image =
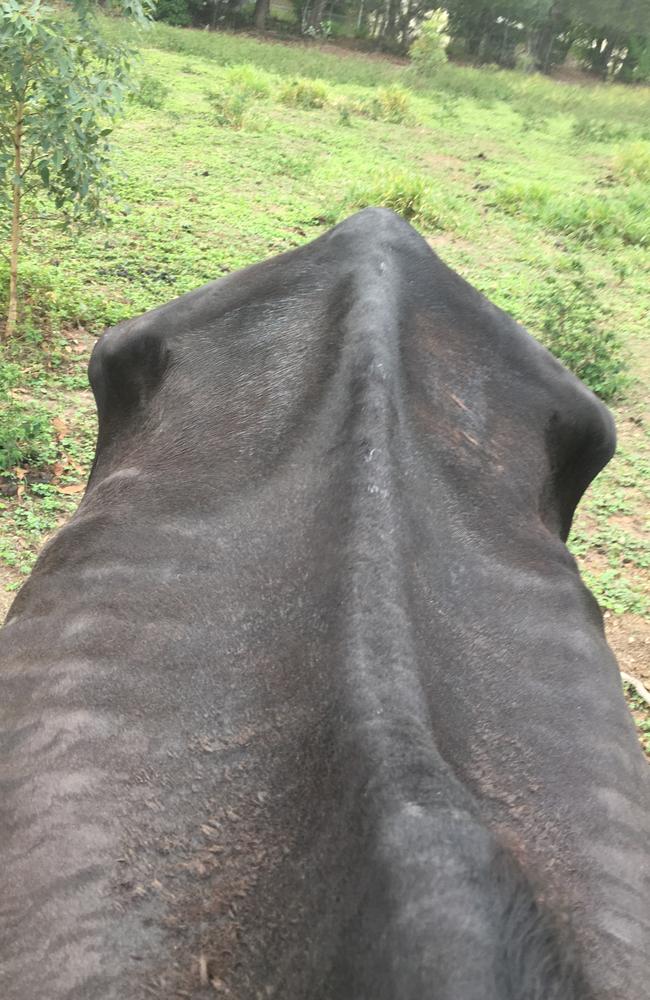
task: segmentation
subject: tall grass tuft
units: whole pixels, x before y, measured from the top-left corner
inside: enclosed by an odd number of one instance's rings
[[[425,231],[441,230],[454,228],[455,222],[453,207],[449,199],[436,190],[425,177],[414,174],[395,171],[382,171],[374,174],[363,181],[359,181],[350,187],[337,207],[332,210],[327,217],[327,221],[336,222],[352,211],[368,207],[384,207],[394,211]]]
[[[269,97],[273,86],[278,82],[270,75],[250,64],[240,64],[227,69],[224,77],[226,86],[257,100]]]
[[[279,95],[280,101],[286,105],[307,109],[323,108],[328,104],[329,98],[328,88],[321,80],[293,79],[285,84],[281,89]]]
[[[625,190],[571,195],[556,191],[543,184],[514,183],[503,187],[496,192],[494,204],[511,215],[518,215],[540,224],[552,231],[563,234],[583,244],[613,245],[618,241],[632,245],[645,246],[650,245],[650,216],[647,211],[647,190],[640,186],[631,186]]]
[[[379,89],[372,99],[363,105],[363,111],[371,118],[397,124],[410,122],[411,117],[410,94],[400,86],[393,86]]]
[[[628,184],[636,182],[650,183],[650,142],[638,141],[622,147],[617,152],[613,161],[613,172],[623,183]],[[650,211],[650,204],[647,209]]]

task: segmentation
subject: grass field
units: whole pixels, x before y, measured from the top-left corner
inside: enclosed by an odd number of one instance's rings
[[[0,569],[5,604],[27,574],[44,539],[71,513],[82,491],[94,442],[94,408],[86,386],[85,367],[91,344],[105,326],[159,304],[230,271],[308,241],[354,208],[382,202],[407,214],[445,261],[539,336],[555,339],[566,356],[612,395],[621,440],[617,457],[592,487],[576,521],[571,544],[585,576],[606,613],[609,634],[624,669],[650,683],[650,542],[647,517],[650,488],[650,414],[647,402],[650,348],[647,326],[650,229],[650,90],[639,88],[569,84],[510,73],[447,66],[425,86],[402,63],[309,45],[265,43],[243,36],[186,31],[158,25],[146,37],[141,70],[142,90],[114,134],[117,201],[110,206],[111,226],[66,233],[35,210],[27,225],[28,244],[23,259],[25,298],[21,339],[3,353],[0,381],[6,404],[34,417],[33,449],[24,462],[6,454],[0,486]],[[601,360],[586,368],[579,336],[600,337],[611,357],[618,341],[627,367],[626,386],[616,364],[603,374]],[[650,723],[637,702],[637,717],[649,743]]]

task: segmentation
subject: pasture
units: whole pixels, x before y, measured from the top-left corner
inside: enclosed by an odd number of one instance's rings
[[[610,401],[620,429],[618,455],[587,493],[574,526],[570,545],[606,616],[609,637],[623,669],[650,685],[650,410],[647,391],[650,362],[648,247],[650,243],[650,90],[555,81],[513,73],[448,66],[429,82],[417,81],[406,63],[307,44],[263,42],[248,37],[180,30],[157,24],[142,41],[141,89],[114,133],[117,199],[109,205],[109,226],[62,231],[43,205],[33,207],[22,264],[23,314],[20,337],[3,349],[0,383],[1,422],[21,422],[21,451],[0,450],[0,575],[3,611],[29,571],[45,539],[71,514],[83,490],[94,445],[94,407],[84,372],[94,339],[106,326],[160,304],[231,271],[305,243],[360,206],[382,203],[407,215],[447,263],[546,342]],[[650,746],[650,721],[638,699],[630,698],[644,741]]]

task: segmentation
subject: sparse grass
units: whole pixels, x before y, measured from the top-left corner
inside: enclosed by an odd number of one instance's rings
[[[623,683],[624,691],[637,728],[641,744],[647,757],[650,762],[650,707],[645,700],[640,697],[634,686],[628,683]]]
[[[32,416],[47,411],[43,444],[18,458],[31,475],[17,479],[13,457],[5,457],[0,483],[10,492],[0,498],[0,562],[19,576],[27,571],[42,540],[69,512],[77,495],[60,491],[82,484],[93,451],[93,405],[84,387],[88,345],[78,330],[98,334],[103,327],[153,307],[220,275],[314,239],[333,219],[368,204],[386,204],[410,218],[449,264],[542,338],[607,396],[620,392],[621,384],[598,387],[598,378],[619,380],[621,356],[628,360],[628,398],[617,401],[622,446],[617,458],[587,493],[571,542],[603,607],[647,614],[647,535],[641,527],[650,497],[648,419],[639,380],[649,369],[647,255],[649,182],[645,165],[650,98],[647,88],[567,85],[532,76],[443,65],[430,79],[416,80],[398,63],[298,44],[266,44],[252,37],[178,30],[158,23],[146,37],[142,73],[153,82],[153,100],[133,102],[115,134],[118,200],[110,207],[111,227],[62,232],[37,204],[25,227],[28,240],[22,270],[25,297],[20,341],[4,353],[4,364],[21,366],[23,377],[10,388],[14,416],[20,416],[20,397]],[[582,269],[580,295],[571,287],[571,263],[578,253]],[[65,432],[51,424],[56,415],[65,417]],[[31,474],[37,469],[51,480],[38,483]],[[0,300],[7,282],[0,264]]]
[[[626,138],[629,134],[630,130],[629,126],[614,121],[594,119],[586,117],[577,117],[572,126],[571,133],[573,137],[581,142],[603,143]]]

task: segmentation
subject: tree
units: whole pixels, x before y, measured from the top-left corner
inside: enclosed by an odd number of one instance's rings
[[[630,81],[647,78],[650,31],[650,6],[646,0],[616,0],[612,3],[601,0],[569,0],[569,13],[575,24],[575,50],[584,66],[602,78],[613,77]]]
[[[108,186],[106,171],[109,160],[111,123],[119,111],[129,86],[132,50],[124,45],[108,43],[101,32],[91,0],[73,0],[54,9],[41,0],[0,0],[0,195],[10,213],[9,260],[9,300],[4,337],[9,338],[15,330],[18,308],[18,266],[25,197],[43,191],[55,208],[71,217],[99,212],[100,196]],[[141,25],[147,21],[148,0],[115,0],[120,11]]]
[[[266,21],[270,8],[270,0],[256,0],[254,11],[254,22],[255,28],[259,31],[264,31],[266,27]]]
[[[597,28],[611,27],[619,32],[638,33],[644,35],[650,34],[650,4],[645,0],[566,0],[566,14],[576,23],[592,25]]]
[[[447,62],[446,48],[449,42],[449,36],[445,34],[448,18],[446,11],[438,10],[423,20],[419,34],[411,45],[409,51],[416,72],[423,77],[434,76],[437,70]]]
[[[444,7],[449,15],[448,29],[455,43],[460,43],[465,54],[478,63],[492,62],[505,66],[514,65],[517,47],[522,45],[532,57],[536,68],[545,72],[562,63],[572,45],[577,44],[585,62],[596,72],[606,75],[613,71],[623,73],[628,79],[642,78],[644,74],[646,41],[650,28],[650,3],[646,0],[446,0]]]

